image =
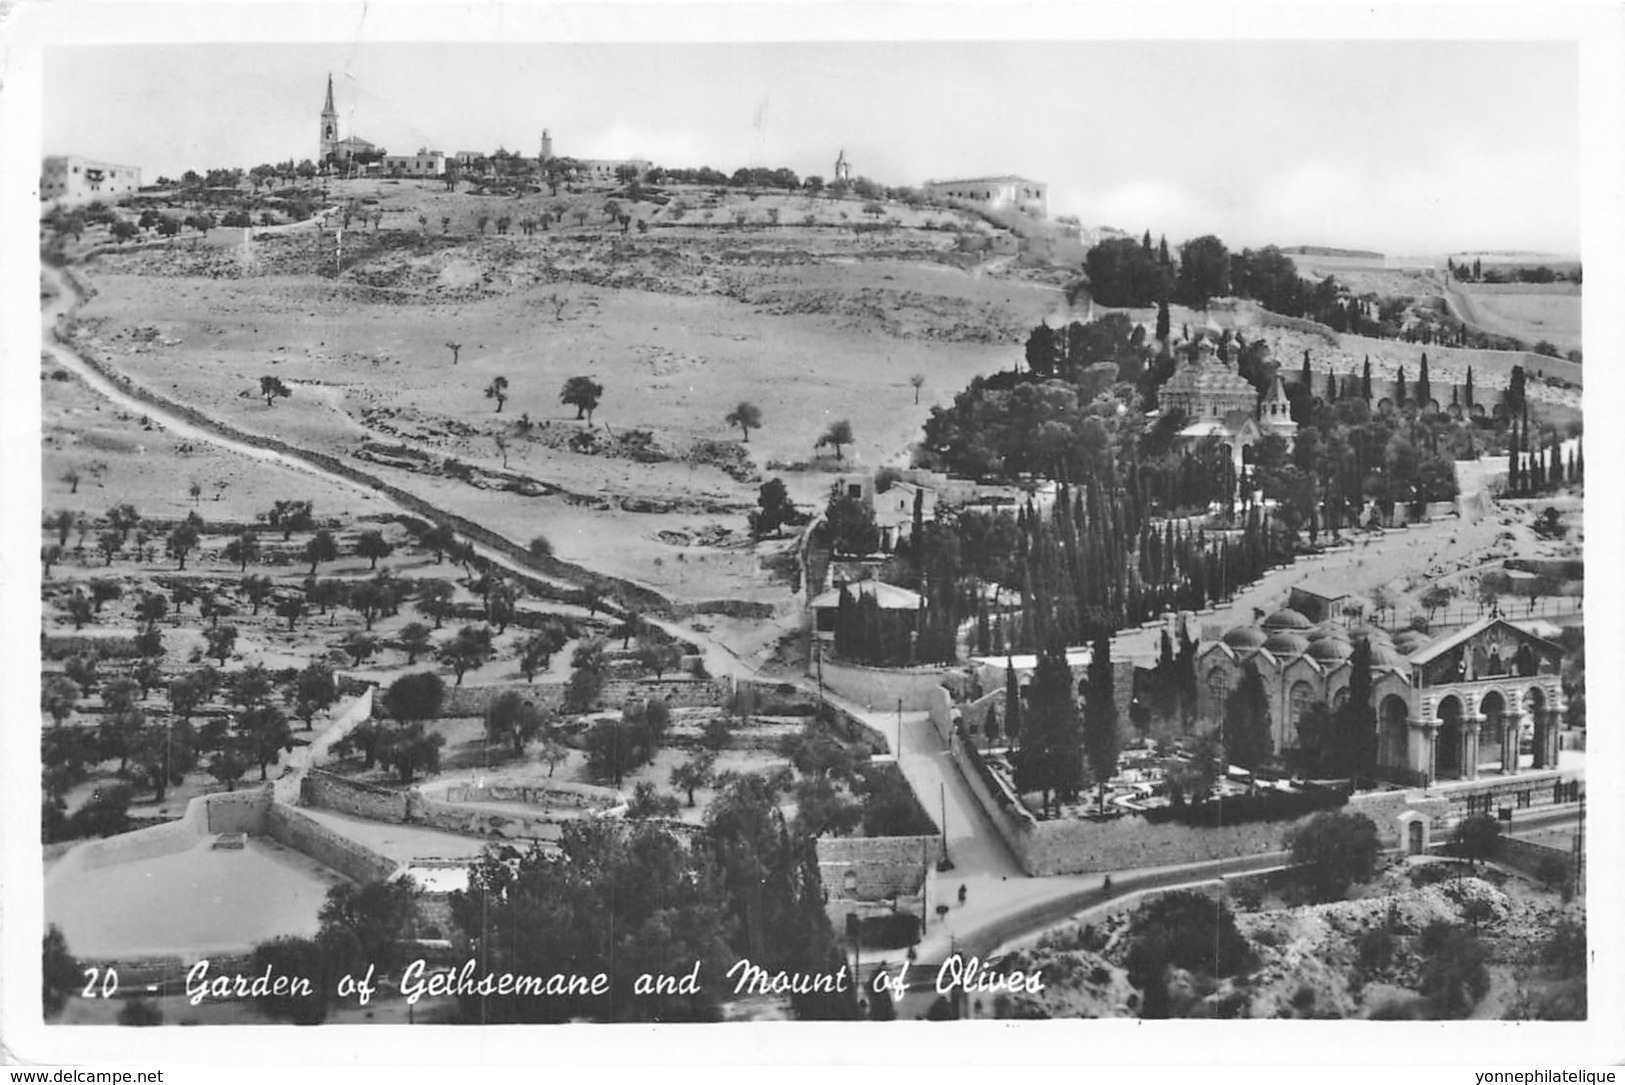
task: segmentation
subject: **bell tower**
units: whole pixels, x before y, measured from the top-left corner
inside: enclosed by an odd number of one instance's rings
[[[324,162],[336,151],[339,140],[338,129],[338,115],[334,105],[332,76],[330,72],[328,77],[325,101],[321,116],[318,164]]]

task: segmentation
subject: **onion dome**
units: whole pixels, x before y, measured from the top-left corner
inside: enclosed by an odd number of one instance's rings
[[[1365,641],[1374,647],[1378,645],[1392,645],[1393,641],[1391,636],[1386,630],[1374,625],[1361,625],[1350,629],[1350,636],[1354,642]]]
[[[1288,608],[1282,608],[1268,616],[1262,624],[1265,629],[1271,631],[1287,630],[1301,632],[1307,632],[1313,629],[1313,623],[1301,612]]]
[[[1324,663],[1336,663],[1350,658],[1353,651],[1352,645],[1346,640],[1333,637],[1327,637],[1310,642],[1307,653],[1311,658]]]
[[[1266,634],[1256,626],[1240,625],[1229,630],[1222,636],[1222,642],[1233,649],[1241,650],[1256,649],[1262,647],[1266,640]]]
[[[1265,641],[1263,647],[1278,658],[1301,655],[1309,648],[1309,641],[1300,633],[1283,630],[1272,633]]]
[[[1371,666],[1375,668],[1385,668],[1399,670],[1408,668],[1408,664],[1403,655],[1390,644],[1384,644],[1372,643],[1371,648]]]
[[[1393,646],[1406,656],[1412,655],[1433,642],[1433,638],[1418,630],[1407,630],[1393,637]]]

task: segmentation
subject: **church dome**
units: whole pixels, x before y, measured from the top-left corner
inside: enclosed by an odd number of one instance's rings
[[[1305,633],[1313,629],[1313,623],[1301,612],[1288,608],[1281,608],[1267,617],[1262,624],[1266,630],[1275,631],[1287,630]]]
[[[1256,626],[1243,625],[1232,628],[1223,635],[1222,642],[1233,649],[1256,649],[1265,645],[1266,637],[1265,633]]]
[[[1412,655],[1431,644],[1434,640],[1429,635],[1417,630],[1407,630],[1393,637],[1393,646],[1407,656]]]
[[[1369,642],[1374,648],[1378,645],[1393,645],[1392,636],[1385,630],[1375,625],[1359,625],[1350,629],[1350,636],[1356,642],[1363,640]]]
[[[1385,668],[1399,670],[1407,669],[1408,665],[1404,657],[1392,645],[1373,643],[1371,647],[1371,666],[1375,668]]]
[[[1277,657],[1287,657],[1301,655],[1310,647],[1309,641],[1299,633],[1282,630],[1272,633],[1266,640],[1263,647]]]
[[[1347,642],[1350,638],[1346,627],[1336,622],[1322,622],[1306,634],[1311,643],[1327,639],[1335,639]]]
[[[1346,640],[1329,636],[1310,642],[1307,653],[1310,657],[1324,663],[1335,663],[1350,658],[1353,651],[1352,645]]]

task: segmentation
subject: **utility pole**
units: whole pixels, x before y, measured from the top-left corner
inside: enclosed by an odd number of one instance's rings
[[[943,869],[953,869],[953,864],[949,855],[946,816],[945,789],[945,782],[939,782],[939,799],[942,818],[941,822],[943,865]]]
[[[903,703],[900,697],[897,702],[897,735],[896,744],[893,751],[898,763],[900,770],[902,743],[902,717]]]

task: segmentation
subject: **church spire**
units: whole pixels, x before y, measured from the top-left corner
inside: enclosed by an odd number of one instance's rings
[[[335,113],[333,93],[333,83],[331,73],[328,73],[326,96],[323,113]]]

